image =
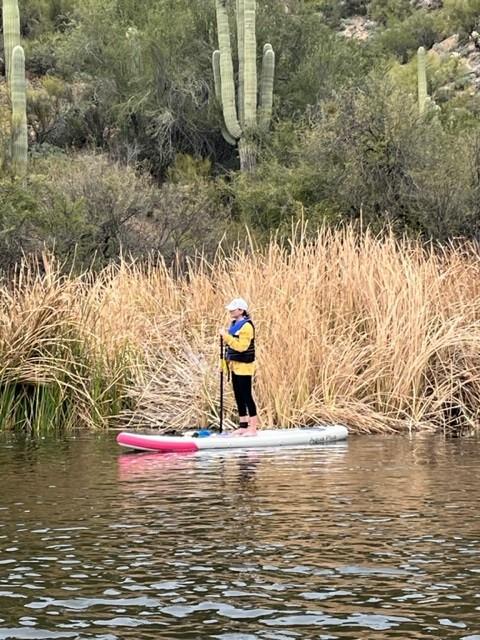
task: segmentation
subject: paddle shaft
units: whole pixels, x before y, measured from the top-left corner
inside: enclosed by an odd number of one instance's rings
[[[225,356],[224,349],[224,344],[223,335],[220,338],[220,356],[221,360],[220,375],[220,433],[223,433],[224,411],[224,360]]]

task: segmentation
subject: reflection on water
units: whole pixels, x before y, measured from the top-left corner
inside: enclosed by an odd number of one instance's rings
[[[480,640],[480,443],[431,439],[362,438],[343,445],[285,451],[219,452],[185,455],[121,454],[111,437],[30,444],[0,441],[0,639],[96,638],[100,640],[133,639],[196,639],[249,640],[431,638]]]

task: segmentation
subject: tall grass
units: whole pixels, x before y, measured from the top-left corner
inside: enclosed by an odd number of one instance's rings
[[[198,259],[182,277],[171,273],[157,260],[142,265],[125,261],[96,275],[62,276],[59,269],[47,261],[45,273],[24,267],[13,283],[5,283],[0,290],[0,418],[3,429],[27,424],[35,429],[107,425],[121,416],[123,424],[176,428],[214,423],[218,399],[218,327],[226,321],[222,305],[237,293],[250,300],[258,334],[259,363],[256,387],[263,426],[341,422],[358,432],[386,432],[423,429],[457,433],[478,430],[480,413],[480,259],[473,245],[430,250],[411,240],[395,240],[393,236],[378,238],[349,229],[341,231],[322,230],[313,241],[295,234],[287,245],[273,241],[265,250],[241,249],[227,256],[219,254],[212,265]],[[231,395],[227,406],[234,416]]]
[[[125,392],[133,362],[127,355],[128,345],[119,341],[105,340],[95,315],[104,293],[99,294],[99,288],[108,286],[108,274],[102,274],[96,281],[90,273],[76,278],[62,275],[59,266],[45,256],[42,262],[32,266],[22,265],[13,281],[3,282],[0,288],[0,429],[9,430],[20,428],[35,432],[66,430],[78,426],[106,426],[111,415],[118,414],[126,402]]]

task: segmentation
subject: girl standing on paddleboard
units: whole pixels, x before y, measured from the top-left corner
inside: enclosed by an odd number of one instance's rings
[[[257,432],[258,421],[256,405],[252,393],[252,381],[255,370],[255,328],[248,312],[248,304],[243,298],[236,298],[226,306],[232,320],[230,328],[226,331],[222,329],[220,333],[226,346],[226,358],[232,381],[233,389],[240,419],[239,429],[235,431],[235,435],[255,436]]]

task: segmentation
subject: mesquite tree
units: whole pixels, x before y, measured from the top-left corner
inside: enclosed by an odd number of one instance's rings
[[[245,171],[253,171],[256,165],[257,147],[256,142],[259,132],[267,131],[270,125],[272,113],[275,66],[275,54],[270,44],[265,45],[263,51],[263,60],[259,91],[258,87],[256,53],[256,0],[236,0],[236,11],[238,58],[238,79],[236,92],[234,69],[227,6],[227,0],[216,0],[216,8],[219,49],[213,53],[213,67],[216,96],[222,107],[224,123],[222,132],[226,141],[233,145],[238,145],[241,169]]]

